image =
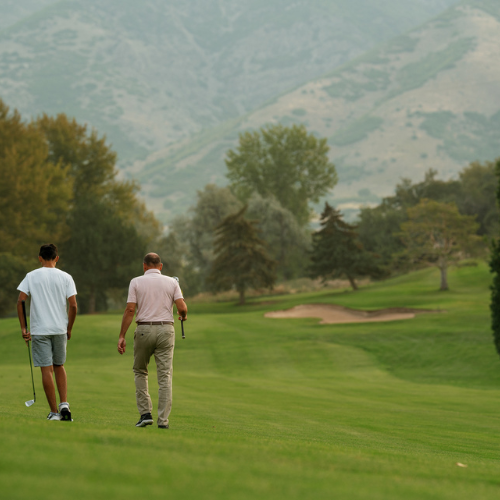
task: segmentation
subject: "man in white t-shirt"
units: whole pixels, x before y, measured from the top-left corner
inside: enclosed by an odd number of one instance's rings
[[[23,337],[26,343],[32,341],[33,364],[41,368],[43,386],[50,409],[47,420],[57,420],[72,421],[69,403],[67,401],[67,378],[64,366],[66,359],[66,345],[71,336],[73,325],[77,314],[76,290],[75,283],[70,275],[56,268],[56,264],[59,259],[56,246],[52,244],[41,245],[39,253],[39,260],[42,267],[27,274],[24,279],[18,287],[20,292],[17,304],[17,309]],[[30,310],[30,332],[24,322],[22,303],[31,295]],[[59,407],[57,404],[54,381],[54,374],[60,398]],[[69,312],[66,310],[69,303]]]
[[[155,356],[158,381],[158,429],[169,429],[169,416],[172,405],[172,371],[175,340],[173,306],[175,302],[180,321],[185,321],[187,316],[187,308],[177,279],[160,274],[163,266],[158,255],[154,253],[150,253],[145,256],[143,264],[144,275],[131,280],[126,308],[123,316],[118,345],[118,352],[124,355],[126,347],[125,336],[134,316],[137,307],[136,321],[137,325],[134,335],[134,361],[133,370],[135,375],[136,395],[137,406],[140,416],[137,427],[144,427],[153,423],[152,412],[152,404],[148,389],[148,366],[151,356]]]

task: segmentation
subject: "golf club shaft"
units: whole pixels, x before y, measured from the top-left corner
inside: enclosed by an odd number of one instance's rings
[[[28,341],[27,345],[29,354],[30,365],[32,382],[34,401],[36,401],[35,389],[34,384],[34,380],[32,363],[31,352],[29,341]],[[27,318],[26,314],[25,301],[22,301],[22,308],[26,331],[28,331],[28,327]]]

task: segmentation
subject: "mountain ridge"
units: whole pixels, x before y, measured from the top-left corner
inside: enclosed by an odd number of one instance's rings
[[[238,132],[255,129],[270,123],[303,123],[316,134],[328,137],[332,159],[338,168],[340,181],[328,200],[348,211],[392,193],[395,184],[402,176],[418,180],[430,168],[437,169],[443,177],[450,178],[471,161],[493,159],[500,154],[500,92],[498,88],[500,72],[490,61],[498,60],[500,53],[500,7],[488,0],[469,0],[451,8],[436,18],[326,74],[281,96],[240,120],[237,127],[208,143],[190,158],[188,151],[193,145],[188,144],[184,155],[178,150],[176,159],[157,160],[153,166],[146,161],[138,177],[147,185],[147,175],[154,179],[154,170],[175,181],[170,189],[159,178],[146,190],[159,211],[174,210],[189,186],[184,182],[196,173],[197,179],[225,183],[223,153],[236,145]]]
[[[43,112],[51,114],[63,112],[95,127],[110,138],[124,165],[204,130],[245,114],[283,91],[317,76],[414,24],[415,19],[424,19],[456,0],[384,0],[375,6],[368,0],[320,0],[289,2],[282,0],[244,2],[224,0],[188,0],[181,5],[171,1],[147,0],[139,4],[134,2],[62,0],[58,2],[42,2],[45,8],[36,10],[37,3],[29,0],[8,3],[13,19],[32,8],[33,14],[0,32],[0,95],[10,106],[18,108],[23,115],[33,116]]]

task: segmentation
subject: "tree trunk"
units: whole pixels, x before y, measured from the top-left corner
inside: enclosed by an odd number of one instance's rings
[[[245,303],[245,289],[240,289],[239,292],[239,305],[244,305]]]
[[[96,310],[95,305],[96,307],[96,296],[94,287],[91,287],[90,290],[88,304],[88,313],[90,314],[94,314]]]
[[[349,281],[354,291],[358,290],[358,287],[354,279],[354,278],[349,275],[347,275]]]
[[[442,262],[439,266],[441,274],[441,282],[440,291],[446,291],[450,288],[448,288],[447,275],[447,267],[446,262]]]

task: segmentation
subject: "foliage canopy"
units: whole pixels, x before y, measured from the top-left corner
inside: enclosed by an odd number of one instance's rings
[[[310,219],[309,202],[318,202],[321,197],[337,184],[337,174],[327,155],[329,150],[326,138],[318,139],[312,134],[308,134],[304,125],[294,125],[290,127],[279,125],[272,125],[257,131],[240,134],[239,143],[236,151],[230,150],[227,153],[226,163],[228,170],[227,176],[231,182],[231,186],[237,197],[246,202],[254,192],[265,198],[271,196],[277,199],[281,205],[292,213],[301,225],[305,225]]]
[[[478,224],[473,216],[461,215],[455,203],[442,203],[431,200],[423,199],[419,204],[407,210],[408,220],[402,224],[400,236],[406,247],[406,252],[413,261],[424,261],[436,266],[441,270],[441,281],[440,290],[448,290],[447,271],[449,265],[477,251],[481,238],[476,235]]]

